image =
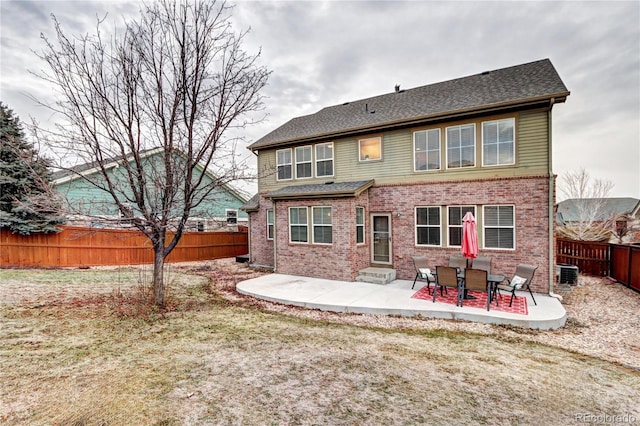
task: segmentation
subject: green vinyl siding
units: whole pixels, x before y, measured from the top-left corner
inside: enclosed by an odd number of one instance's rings
[[[491,178],[505,178],[546,174],[548,170],[549,143],[547,110],[544,109],[497,116],[491,116],[421,127],[391,131],[381,134],[364,135],[358,138],[334,139],[334,176],[329,178],[318,178],[277,182],[273,172],[275,165],[275,149],[259,150],[258,167],[263,176],[259,182],[259,191],[263,192],[298,184],[319,183],[328,181],[343,182],[375,179],[376,184],[389,184]],[[482,122],[514,116],[516,127],[516,163],[500,166],[482,167]],[[458,169],[446,169],[446,127],[454,125],[466,124],[475,122],[476,138],[476,166]],[[413,158],[413,131],[441,128],[441,170],[414,171]],[[359,139],[382,136],[382,159],[368,162],[359,161],[358,143]]]

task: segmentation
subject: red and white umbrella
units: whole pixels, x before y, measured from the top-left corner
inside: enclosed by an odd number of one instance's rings
[[[467,259],[471,258],[472,259],[477,257],[479,251],[478,246],[477,231],[475,218],[471,212],[467,212],[463,218],[462,238],[461,251],[462,255]]]

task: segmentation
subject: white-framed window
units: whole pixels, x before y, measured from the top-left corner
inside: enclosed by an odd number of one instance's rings
[[[333,176],[333,143],[329,142],[315,145],[316,161],[316,177],[328,177]]]
[[[374,138],[371,138],[359,140],[359,161],[363,162],[366,161],[373,161],[382,159],[382,140],[379,136]]]
[[[429,206],[427,207],[415,207],[415,214],[416,236],[416,245],[435,246],[441,246],[441,208],[438,206]]]
[[[515,118],[508,118],[499,120],[482,122],[482,162],[483,166],[509,165],[515,164]]]
[[[356,244],[365,244],[365,211],[364,207],[356,207]]]
[[[303,146],[301,147],[295,147],[295,175],[296,179],[311,178],[312,176],[312,146]]]
[[[315,244],[332,244],[332,208],[327,206],[314,206],[312,209],[312,223],[313,233],[312,231],[313,238],[312,242]]]
[[[515,205],[485,205],[483,208],[483,234],[484,248],[501,249],[515,249]]]
[[[266,213],[267,229],[267,239],[269,240],[273,240],[274,236],[274,210],[272,209],[267,209]]]
[[[440,170],[440,129],[431,129],[429,130],[417,131],[413,133],[414,163],[414,171]]]
[[[447,225],[448,233],[448,246],[453,247],[460,247],[462,243],[463,218],[467,212],[471,212],[476,218],[476,210],[475,206],[449,206],[447,209],[447,215],[448,221]]]
[[[289,218],[290,242],[305,243],[309,243],[308,232],[308,211],[307,207],[289,207]]]
[[[226,209],[226,221],[227,225],[236,225],[237,223],[237,218],[238,210]]]
[[[457,126],[447,127],[446,131],[447,159],[447,168],[454,168],[471,167],[475,166],[475,124],[466,124]]]
[[[289,147],[289,149],[277,150],[276,153],[277,176],[277,180],[292,180],[292,151]]]

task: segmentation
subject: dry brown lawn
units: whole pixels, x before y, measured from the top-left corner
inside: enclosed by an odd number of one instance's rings
[[[143,302],[148,295],[148,271],[136,268],[32,271],[0,270],[0,424],[119,425],[285,424],[300,425],[526,424],[565,425],[600,420],[640,420],[640,371],[575,351],[534,342],[507,328],[491,333],[404,326],[404,320],[398,318],[397,326],[377,326],[365,316],[328,314],[264,304],[233,293],[234,282],[256,274],[239,266],[214,262],[199,266],[169,267],[168,310],[161,312]]]

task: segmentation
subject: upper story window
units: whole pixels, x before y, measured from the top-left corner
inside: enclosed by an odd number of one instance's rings
[[[439,170],[440,168],[440,129],[432,129],[430,130],[420,131],[414,132],[414,171]]]
[[[382,160],[382,141],[380,137],[359,140],[359,161],[365,161]]]
[[[303,146],[301,147],[296,147],[295,149],[296,179],[308,178],[312,177],[312,146]]]
[[[288,180],[292,179],[292,149],[284,149],[276,151],[277,163],[277,180]]]
[[[274,237],[274,210],[269,208],[266,212],[267,228],[267,239],[271,241]]]
[[[476,218],[475,206],[450,206],[448,209],[448,246],[453,247],[459,247],[462,243],[463,218],[467,212],[471,212]]]
[[[312,209],[313,244],[332,244],[332,208],[323,206],[319,207],[315,206]]]
[[[237,210],[233,210],[227,209],[226,212],[226,219],[227,225],[233,225],[237,224]]]
[[[441,246],[441,220],[440,207],[416,207],[415,213],[416,227],[416,245],[420,245]]]
[[[364,207],[356,207],[356,244],[364,244],[365,240],[364,241],[365,235],[365,221],[364,217],[365,211]]]
[[[475,124],[466,124],[457,126],[447,127],[446,131],[447,143],[447,168],[452,168],[471,167],[475,166]]]
[[[315,145],[316,157],[316,177],[326,177],[333,176],[333,143],[329,142]]]
[[[289,210],[289,220],[290,238],[290,242],[308,243],[308,222],[307,207],[291,207]]]
[[[483,166],[510,165],[515,164],[515,121],[513,117],[506,119],[482,122],[482,138],[483,156],[482,160]]]
[[[483,207],[483,224],[484,248],[509,249],[515,249],[515,209],[513,205],[487,205]]]

